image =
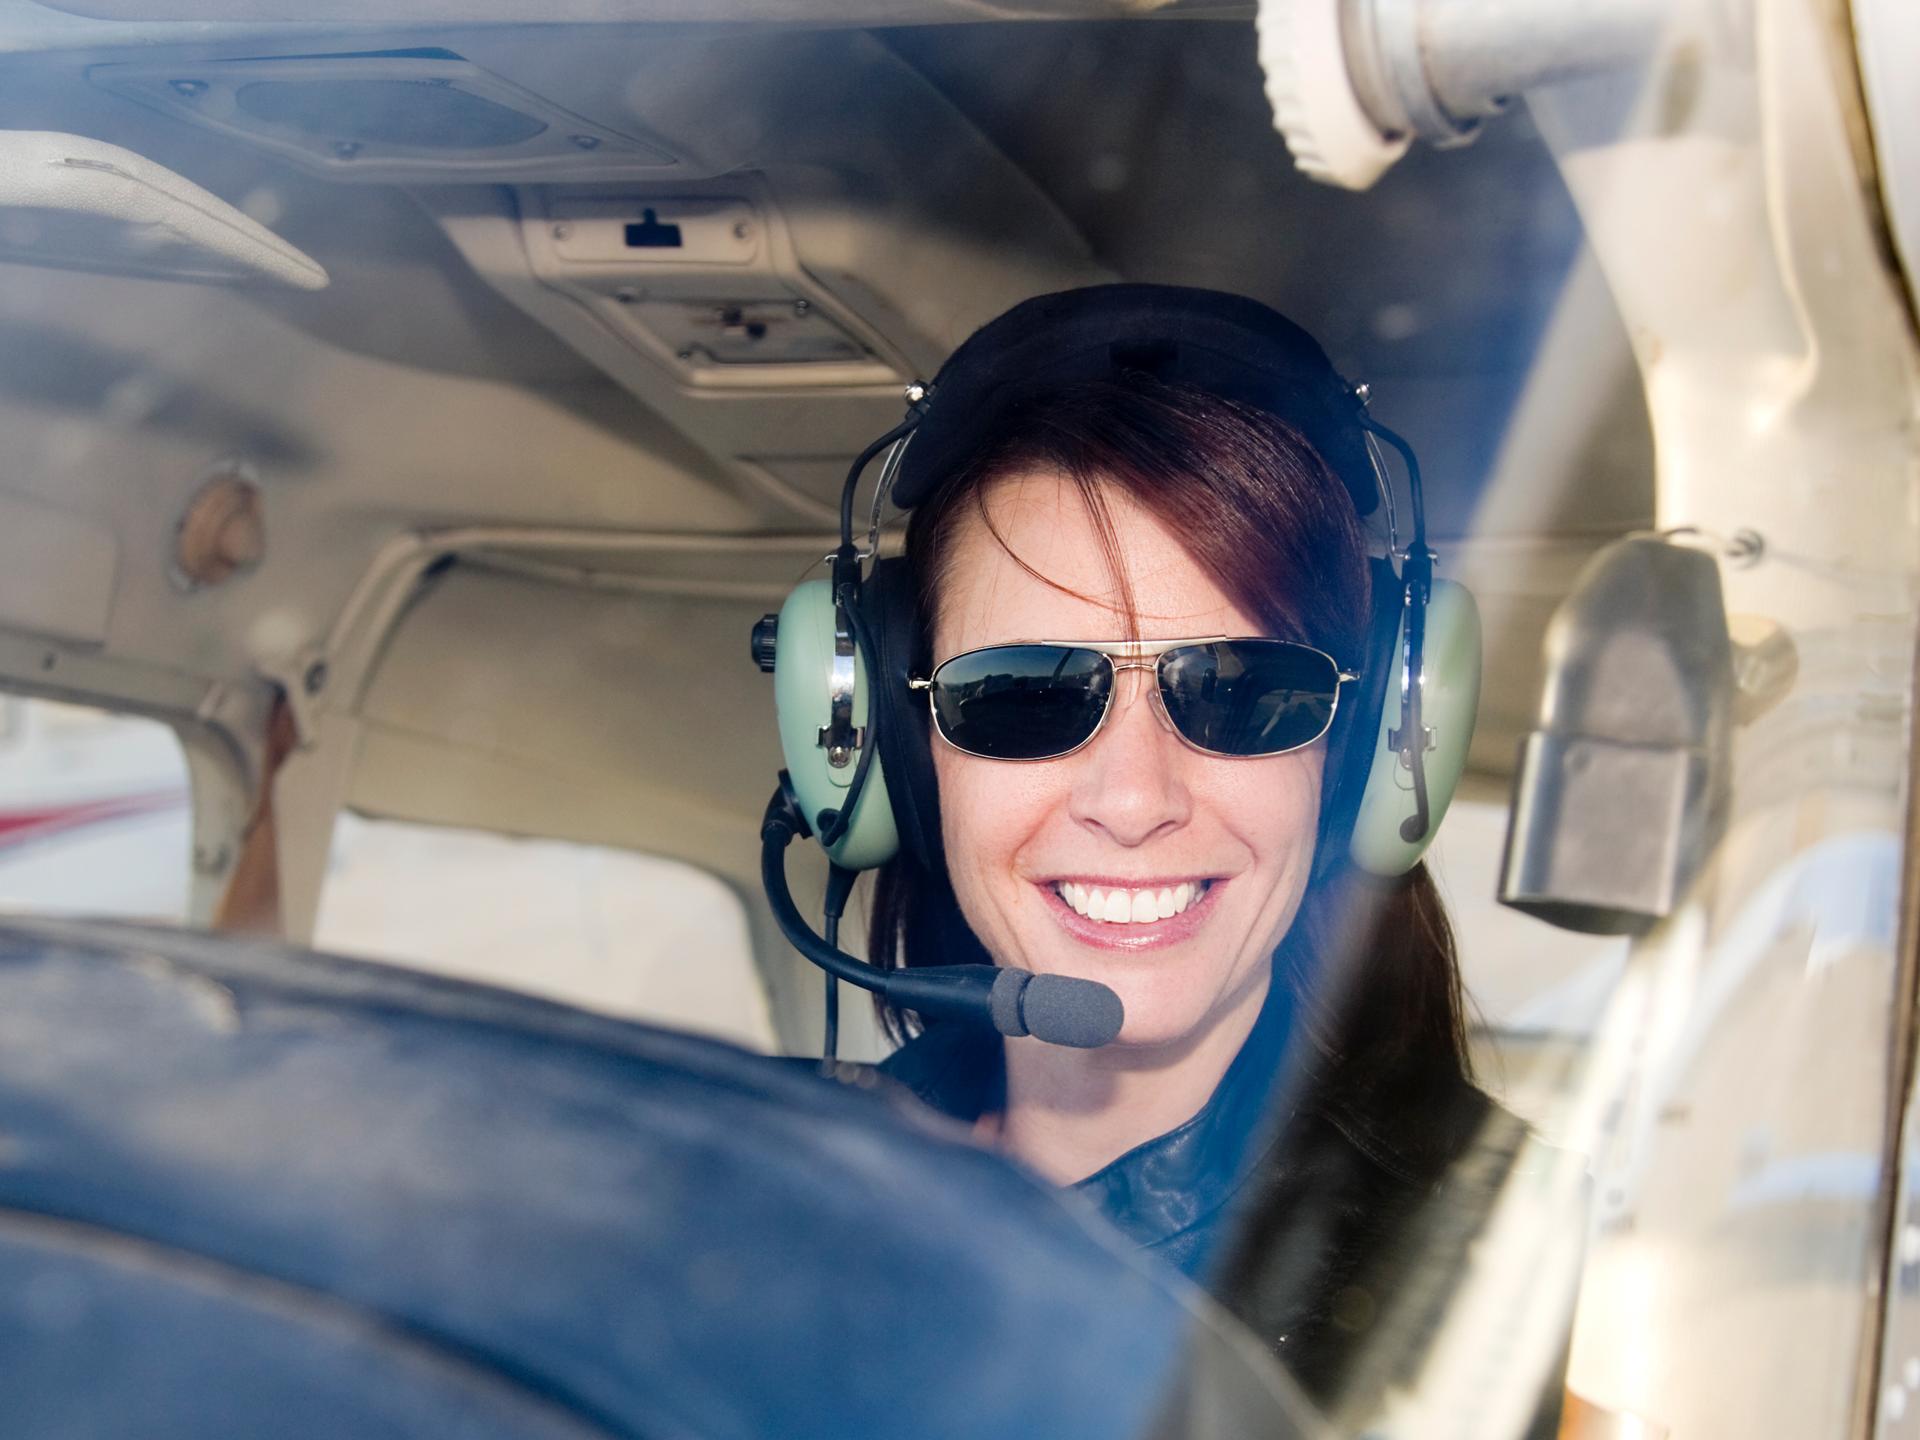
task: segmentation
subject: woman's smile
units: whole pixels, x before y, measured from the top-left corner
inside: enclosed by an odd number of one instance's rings
[[[1138,952],[1162,948],[1192,940],[1199,934],[1214,911],[1209,902],[1224,880],[1202,876],[1138,882],[1108,879],[1064,879],[1038,888],[1052,897],[1055,918],[1068,935],[1083,944],[1110,950]]]

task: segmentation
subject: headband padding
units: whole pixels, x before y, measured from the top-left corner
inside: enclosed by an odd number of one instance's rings
[[[931,754],[930,711],[919,694],[908,688],[908,679],[928,661],[917,612],[917,590],[906,559],[895,557],[877,560],[861,586],[859,604],[866,634],[875,652],[866,658],[875,685],[869,700],[869,721],[877,727],[879,761],[883,768],[903,853],[919,866],[937,875],[945,872],[936,783]]]
[[[1368,560],[1370,615],[1360,677],[1353,688],[1352,704],[1342,703],[1329,742],[1322,796],[1321,822],[1314,869],[1317,878],[1347,863],[1353,830],[1374,764],[1381,717],[1400,658],[1397,644],[1403,609],[1404,587],[1390,560],[1375,555]]]
[[[1309,334],[1276,312],[1246,297],[1197,288],[1142,284],[1113,284],[1030,298],[980,329],[956,350],[935,378],[923,419],[904,455],[891,497],[902,510],[920,503],[986,439],[1004,427],[1027,398],[1076,383],[1143,372],[1166,384],[1186,385],[1272,414],[1298,429],[1339,477],[1363,518],[1379,504],[1378,483],[1359,423],[1362,404]]]

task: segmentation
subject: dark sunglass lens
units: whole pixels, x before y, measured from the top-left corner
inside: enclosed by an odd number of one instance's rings
[[[936,670],[932,690],[934,712],[943,736],[959,749],[982,757],[1013,760],[1044,759],[1074,750],[1094,733],[1105,710],[1112,673],[1104,657],[1096,651],[1056,646],[1016,645],[991,648],[954,657]]]
[[[1339,686],[1339,669],[1329,657],[1306,646],[1272,640],[1247,640],[1186,647],[1165,653],[1159,664],[1160,683],[1169,718],[1187,740],[1207,750],[1240,757],[1271,754],[1310,744],[1329,728]]]

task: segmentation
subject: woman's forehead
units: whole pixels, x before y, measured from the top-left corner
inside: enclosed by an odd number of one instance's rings
[[[939,655],[1011,640],[1122,638],[1132,630],[1128,614],[1129,591],[1139,635],[1148,638],[1260,633],[1263,627],[1245,613],[1193,559],[1163,523],[1113,486],[1101,490],[1123,576],[1117,573],[1107,543],[1076,482],[1055,472],[1037,471],[999,480],[984,492],[985,519],[975,510],[959,519],[946,557],[933,639]]]

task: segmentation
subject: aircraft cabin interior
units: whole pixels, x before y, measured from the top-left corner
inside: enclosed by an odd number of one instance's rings
[[[1028,297],[1119,281],[1249,295],[1302,325],[1418,456],[1436,573],[1472,592],[1483,637],[1477,714],[1430,867],[1457,931],[1474,1075],[1549,1157],[1488,1201],[1471,1272],[1434,1282],[1450,1300],[1381,1434],[1549,1433],[1467,1357],[1550,1371],[1562,1435],[1892,1435],[1920,1393],[1903,1114],[1913,1070],[1910,731],[1916,572],[1914,247],[1920,243],[1920,34],[1897,0],[1636,0],[1584,21],[1540,4],[1380,0],[568,0],[552,8],[345,0],[316,20],[280,0],[0,0],[0,903],[8,920],[103,914],[354,956],[797,1058],[821,1054],[824,983],[783,932],[762,888],[762,812],[787,759],[751,634],[839,546],[847,468],[976,329]],[[1414,26],[1428,88],[1400,132],[1367,130],[1367,103],[1406,81],[1396,25]],[[865,994],[839,989],[838,1059],[875,1063],[895,1045]],[[829,866],[811,842],[786,857],[794,896],[816,926]],[[1368,543],[1403,554],[1413,520],[1398,464]],[[877,553],[899,553],[906,515],[874,503]],[[861,884],[844,931],[859,952],[872,889]],[[876,464],[857,493],[863,541]]]

